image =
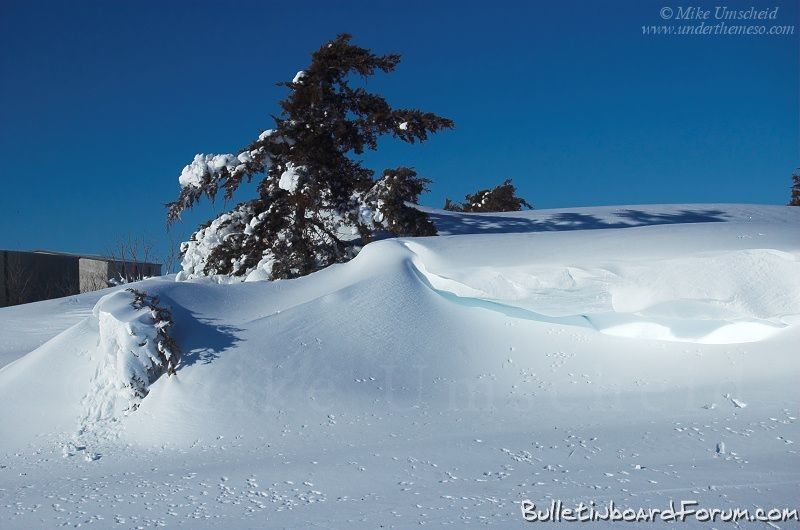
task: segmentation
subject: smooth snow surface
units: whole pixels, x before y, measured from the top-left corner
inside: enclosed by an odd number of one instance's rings
[[[584,208],[499,214],[463,214],[429,210],[442,236],[372,242],[352,261],[297,280],[224,284],[213,278],[176,282],[158,278],[135,284],[171,308],[184,359],[175,376],[158,378],[136,411],[119,405],[120,373],[109,365],[109,352],[136,351],[124,338],[126,324],[137,320],[114,290],[0,310],[0,426],[0,516],[4,529],[65,526],[224,528],[355,528],[484,525],[506,528],[522,525],[519,502],[528,498],[543,508],[556,498],[568,506],[594,501],[636,508],[666,508],[670,500],[697,500],[705,508],[797,508],[800,474],[797,446],[800,361],[800,208],[735,205],[685,205]],[[733,524],[680,522],[690,528],[733,528]]]
[[[596,263],[582,259],[580,266],[565,264],[523,264],[500,268],[490,267],[448,268],[449,276],[445,277],[431,272],[421,263],[417,266],[433,287],[469,302],[479,300],[489,301],[529,311],[530,318],[591,327],[607,334],[637,338],[720,344],[759,341],[786,327],[800,312],[800,262],[792,254],[766,249],[710,252],[691,257],[650,262],[629,254],[622,259],[605,256]]]

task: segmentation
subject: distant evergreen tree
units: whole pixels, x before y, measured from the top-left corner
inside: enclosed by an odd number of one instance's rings
[[[462,205],[451,200],[451,199],[447,198],[446,197],[445,202],[443,209],[449,211],[460,211],[458,212],[464,211]]]
[[[353,77],[368,78],[378,71],[393,72],[401,57],[395,54],[380,56],[350,43],[351,36],[342,34],[313,53],[310,66],[284,85],[291,93],[280,104],[283,113],[275,118],[276,129],[264,131],[258,139],[237,154],[199,155],[183,171],[179,179],[182,189],[176,202],[168,204],[168,220],[177,220],[184,209],[192,207],[203,195],[213,200],[221,188],[229,199],[243,181],[262,175],[257,198],[243,203],[201,227],[182,247],[183,277],[218,274],[242,276],[261,269],[269,279],[290,278],[305,275],[334,263],[349,260],[380,230],[404,236],[435,235],[436,230],[425,214],[405,203],[415,203],[429,181],[405,167],[385,170],[377,181],[373,178],[374,172],[352,157],[377,148],[378,138],[387,134],[409,143],[426,140],[429,134],[454,127],[452,121],[429,112],[392,108],[383,97],[350,84]]]
[[[503,183],[492,189],[487,189],[481,190],[473,194],[466,195],[464,202],[459,204],[447,198],[444,207],[445,210],[465,212],[499,212],[520,211],[525,207],[533,209],[533,206],[524,199],[516,196],[516,188],[512,183],[512,179],[506,179]]]
[[[793,185],[791,191],[791,199],[789,205],[792,206],[800,206],[800,167],[792,174],[793,181]]]

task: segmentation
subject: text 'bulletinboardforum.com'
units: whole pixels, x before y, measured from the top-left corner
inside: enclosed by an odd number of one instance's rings
[[[800,521],[797,508],[701,508],[699,501],[691,500],[671,501],[666,508],[641,508],[619,507],[612,501],[605,504],[599,504],[593,501],[586,503],[581,502],[573,506],[566,506],[561,500],[552,500],[542,508],[529,500],[523,500],[520,506],[522,517],[527,522],[646,522],[684,522],[688,521],[737,523],[742,522],[759,522],[772,523],[794,521]]]

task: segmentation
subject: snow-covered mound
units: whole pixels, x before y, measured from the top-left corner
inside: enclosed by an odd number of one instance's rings
[[[654,261],[633,251],[619,257],[595,256],[575,262],[543,263],[532,255],[517,265],[451,266],[446,253],[436,254],[422,244],[408,243],[409,248],[437,263],[437,269],[427,267],[423,258],[414,263],[432,288],[466,304],[492,303],[482,306],[498,310],[523,309],[515,314],[522,318],[594,328],[608,334],[642,338],[718,344],[752,342],[764,339],[798,321],[800,314],[800,260],[791,253],[769,249],[754,249],[699,252],[682,258],[667,258]],[[582,244],[564,237],[566,244]],[[656,242],[661,234],[651,234]]]
[[[129,307],[124,292],[73,303],[83,319],[0,371],[0,465],[2,517],[14,527],[116,521],[129,526],[184,525],[188,527],[364,527],[475,522],[505,527],[521,521],[518,503],[527,498],[544,507],[553,499],[665,508],[670,499],[697,499],[707,508],[792,506],[800,480],[797,451],[800,364],[795,357],[800,331],[800,208],[726,205],[574,209],[497,214],[430,212],[443,236],[372,242],[352,261],[293,281],[220,284],[212,279],[181,282],[150,280],[134,285],[170,308],[183,358],[175,376],[157,378],[135,410],[120,405],[120,393],[132,371],[109,370],[109,359],[128,368],[142,356],[137,336],[148,336],[149,319]],[[0,329],[19,345],[13,326],[48,327],[35,340],[56,332],[53,318],[65,306],[55,302],[0,310]]]

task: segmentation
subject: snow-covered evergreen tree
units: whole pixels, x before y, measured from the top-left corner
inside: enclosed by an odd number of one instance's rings
[[[798,168],[792,176],[793,180],[793,185],[791,191],[791,199],[789,205],[792,206],[800,206],[800,168]]]
[[[466,195],[464,202],[459,204],[447,198],[444,207],[445,210],[466,212],[498,212],[521,211],[523,207],[532,208],[534,207],[524,199],[516,196],[516,188],[512,183],[512,179],[506,179],[502,184],[490,189],[481,190],[473,194]]]
[[[219,274],[275,279],[298,277],[351,258],[380,231],[401,235],[434,235],[436,230],[425,214],[405,204],[416,202],[428,182],[409,168],[386,169],[379,179],[355,157],[367,150],[376,150],[379,136],[389,135],[409,143],[426,140],[429,134],[454,127],[451,120],[417,110],[392,108],[383,97],[350,84],[354,76],[364,79],[379,71],[391,72],[401,60],[397,54],[379,56],[350,42],[351,36],[344,34],[327,43],[312,55],[311,65],[285,84],[291,93],[280,103],[282,110],[274,129],[264,131],[257,140],[236,154],[197,155],[178,177],[182,188],[178,200],[168,205],[168,218],[172,222],[204,196],[213,200],[221,190],[230,199],[241,183],[259,177],[258,197],[243,203],[201,227],[182,247],[182,278]]]

